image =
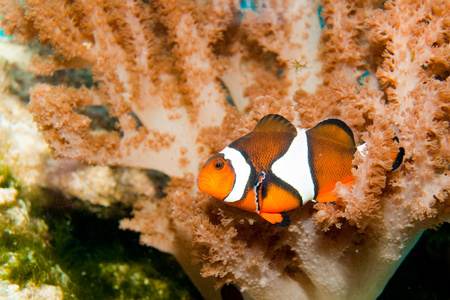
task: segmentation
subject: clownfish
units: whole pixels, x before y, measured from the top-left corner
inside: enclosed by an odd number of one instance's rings
[[[286,212],[294,209],[310,201],[325,202],[332,202],[336,200],[333,191],[337,182],[349,185],[354,183],[352,172],[354,153],[359,150],[363,154],[364,144],[356,148],[352,130],[342,121],[337,119],[327,119],[310,129],[297,128],[281,115],[272,114],[264,117],[257,124],[253,131],[236,140],[208,160],[200,170],[197,180],[197,185],[200,190],[220,200],[229,205],[248,211],[255,212],[270,223],[285,226],[290,225],[290,219]],[[392,170],[398,168],[402,161],[404,153],[403,148],[399,148],[399,152],[392,156],[393,161]]]

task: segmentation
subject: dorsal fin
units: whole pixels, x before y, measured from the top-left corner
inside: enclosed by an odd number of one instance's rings
[[[277,114],[269,114],[262,118],[255,127],[253,131],[256,132],[286,132],[291,133],[296,135],[297,133],[296,129],[292,123],[282,116]]]
[[[342,121],[338,119],[326,119],[307,131],[307,134],[312,137],[319,137],[328,139],[336,142],[350,148],[355,148],[355,143],[353,133],[349,126]]]

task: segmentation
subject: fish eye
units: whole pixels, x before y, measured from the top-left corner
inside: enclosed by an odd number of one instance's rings
[[[217,160],[212,164],[214,164],[214,168],[217,170],[219,170],[223,169],[224,165],[224,162],[221,160]]]

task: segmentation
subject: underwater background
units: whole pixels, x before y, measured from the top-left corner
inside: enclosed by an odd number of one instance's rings
[[[95,167],[86,162],[68,160],[63,163],[55,163],[51,153],[32,119],[27,107],[30,99],[29,90],[37,84],[66,85],[77,88],[84,86],[90,88],[97,87],[98,75],[92,74],[90,68],[73,68],[54,71],[51,75],[37,75],[29,71],[30,52],[48,55],[54,50],[45,47],[35,40],[27,44],[28,50],[12,36],[7,35],[1,30],[0,35],[0,212],[0,299],[203,299],[200,292],[174,256],[154,248],[142,245],[141,233],[122,229],[120,221],[135,215],[134,206],[141,197],[152,197],[157,205],[167,197],[167,187],[172,179],[162,172],[141,168],[118,166],[112,164]],[[377,299],[450,299],[448,284],[450,276],[450,223],[444,223],[434,228],[425,230],[417,243],[404,260]],[[119,118],[110,116],[105,104],[77,110],[80,115],[89,117],[92,121],[91,128],[109,132],[119,132]],[[233,287],[226,286],[220,295],[225,299],[237,299],[242,295]],[[240,10],[256,10],[254,1],[240,1]],[[138,116],[131,114],[136,130],[144,126]],[[291,71],[287,65],[276,72],[278,76]],[[361,71],[357,85],[368,75],[368,71]],[[227,90],[225,98],[231,103],[231,93]],[[40,184],[47,175],[56,178],[45,178],[48,184]],[[42,167],[54,168],[50,173]],[[67,174],[76,170],[78,175]],[[325,26],[322,19],[318,24]]]

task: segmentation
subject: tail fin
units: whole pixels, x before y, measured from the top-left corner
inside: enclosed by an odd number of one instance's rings
[[[399,147],[399,151],[396,153],[391,153],[391,156],[393,160],[392,169],[388,172],[391,172],[395,170],[402,164],[404,155],[405,155],[405,151],[403,147]],[[392,139],[398,143],[399,143],[399,141],[398,137],[395,137]]]
[[[398,150],[399,151],[395,153],[391,153],[391,158],[393,162],[392,165],[391,170],[387,172],[391,172],[399,168],[403,161],[403,158],[405,154],[405,151],[403,147],[399,147]],[[366,145],[365,143],[357,147],[357,151],[359,151],[361,155],[366,156]],[[392,140],[397,141],[395,142],[399,143],[399,139],[396,137],[395,136]]]

